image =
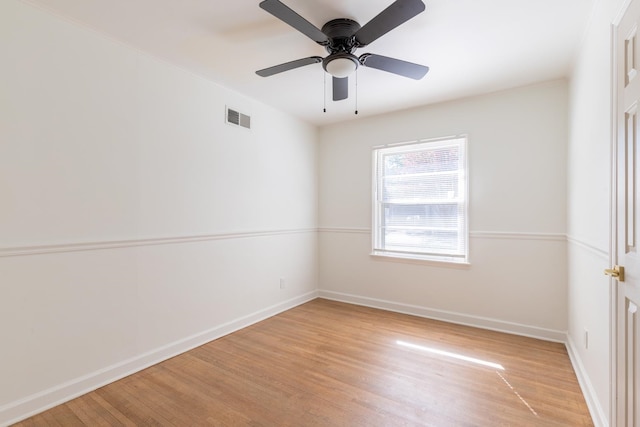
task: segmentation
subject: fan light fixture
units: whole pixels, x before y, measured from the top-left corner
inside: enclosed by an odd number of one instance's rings
[[[335,78],[346,78],[358,69],[359,61],[354,55],[345,53],[340,53],[338,54],[331,55],[325,59],[324,69]]]

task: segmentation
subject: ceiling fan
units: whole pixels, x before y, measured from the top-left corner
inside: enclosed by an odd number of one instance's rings
[[[360,66],[373,68],[417,80],[425,76],[429,69],[425,66],[397,59],[365,52],[357,58],[354,51],[371,43],[377,39],[425,10],[425,6],[422,0],[397,0],[362,27],[356,21],[345,18],[334,19],[324,24],[320,30],[279,0],[264,0],[258,5],[263,9],[326,48],[329,55],[324,58],[315,56],[300,59],[263,69],[256,72],[259,76],[266,77],[308,65],[322,62],[324,70],[332,75],[333,91],[333,100],[338,101],[348,98],[348,77]]]

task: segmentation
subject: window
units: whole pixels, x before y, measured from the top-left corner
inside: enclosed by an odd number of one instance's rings
[[[467,178],[466,137],[385,147],[374,151],[374,197],[373,254],[396,257],[464,263],[468,262]]]

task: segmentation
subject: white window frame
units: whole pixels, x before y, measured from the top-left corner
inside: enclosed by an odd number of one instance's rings
[[[372,204],[373,208],[372,241],[372,256],[379,256],[412,260],[441,262],[459,264],[469,264],[469,248],[468,205],[469,195],[467,135],[460,135],[443,138],[415,141],[397,144],[391,144],[374,148],[372,155],[373,159],[373,181]],[[417,251],[407,250],[391,250],[385,247],[384,240],[384,227],[383,223],[384,215],[383,188],[382,183],[383,177],[378,166],[385,155],[397,153],[436,149],[457,144],[462,155],[461,164],[458,170],[458,197],[450,203],[458,204],[458,220],[456,230],[458,234],[458,247],[456,251],[446,252],[426,246]],[[441,200],[423,203],[427,205],[443,204]]]

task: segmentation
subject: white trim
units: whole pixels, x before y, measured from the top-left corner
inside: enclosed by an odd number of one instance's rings
[[[165,237],[157,238],[135,239],[116,241],[83,242],[73,243],[68,243],[34,246],[28,246],[0,248],[0,258],[5,257],[36,255],[44,254],[99,250],[144,246],[176,244],[220,240],[224,240],[248,238],[267,237],[290,234],[313,233],[317,232],[317,228],[309,228],[306,229],[270,230],[264,231],[236,232],[190,236]]]
[[[624,15],[631,4],[632,0],[625,0],[613,21],[612,26],[615,27],[619,26],[624,16]],[[615,85],[614,88],[615,90]]]
[[[459,268],[468,269],[471,265],[471,263],[462,259],[458,260],[442,257],[443,258],[432,257],[434,258],[405,255],[399,255],[392,252],[378,251],[373,251],[370,255],[373,259],[381,261],[388,261],[396,263],[398,262],[405,263],[423,265],[429,265],[448,268]]]
[[[476,231],[470,232],[470,237],[474,238],[493,239],[503,239],[526,240],[536,240],[559,241],[567,241],[567,234],[555,233],[520,232],[508,232]]]
[[[358,234],[367,234],[367,235],[371,234],[371,228],[359,228],[337,227],[321,227],[317,230],[320,232],[331,233],[335,233]]]
[[[595,426],[598,427],[608,427],[609,425],[607,418],[607,415],[600,404],[595,390],[591,382],[587,371],[582,363],[575,345],[570,335],[567,335],[566,340],[566,345],[569,357],[577,377],[580,386],[586,401],[587,405]]]
[[[568,235],[567,239],[570,244],[580,247],[590,252],[595,255],[608,261],[609,259],[609,252],[596,247],[584,241]]]
[[[151,366],[219,338],[317,298],[317,291],[313,291],[222,324],[205,331],[177,341],[146,353],[73,380],[0,407],[0,425],[7,426],[63,403]]]
[[[432,319],[490,330],[524,336],[556,342],[565,343],[567,332],[548,329],[483,317],[413,305],[343,293],[324,290],[319,290],[317,295],[321,298],[375,308]]]
[[[459,134],[447,136],[430,138],[414,140],[405,141],[392,143],[388,143],[374,146],[371,148],[376,149],[394,147],[406,145],[413,145],[419,143],[436,142],[457,139],[466,138],[469,136],[466,134]]]
[[[472,231],[469,233],[470,238],[483,239],[500,239],[523,240],[536,240],[559,241],[567,241],[567,234],[558,233],[519,232],[484,231]],[[371,228],[341,227],[321,227],[317,229],[320,232],[329,233],[362,234],[371,234]]]

